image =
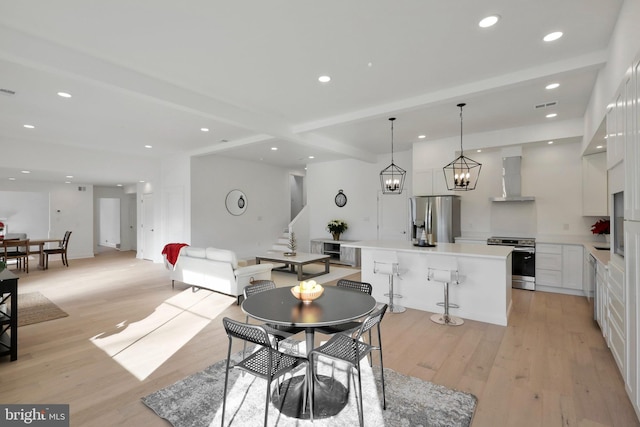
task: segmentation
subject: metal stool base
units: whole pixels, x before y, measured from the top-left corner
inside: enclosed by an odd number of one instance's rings
[[[461,326],[465,321],[461,318],[454,316],[443,314],[435,314],[430,317],[430,320],[436,323],[451,326]]]
[[[406,311],[406,308],[402,306],[395,304],[391,306],[389,306],[387,311],[393,313],[402,313]]]

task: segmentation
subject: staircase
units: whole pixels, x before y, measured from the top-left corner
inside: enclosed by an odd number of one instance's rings
[[[271,250],[284,252],[289,252],[290,250],[288,246],[289,244],[290,234],[288,230],[285,230],[282,234],[273,245],[272,244]]]

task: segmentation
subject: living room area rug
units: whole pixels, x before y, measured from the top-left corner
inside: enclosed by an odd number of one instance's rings
[[[362,378],[364,422],[365,426],[469,426],[478,400],[473,394],[457,391],[416,378],[404,375],[385,367],[385,379],[387,410],[382,410],[382,392],[379,366],[370,368],[365,358],[362,364]],[[175,427],[199,427],[220,426],[223,396],[226,359],[222,360],[195,374],[142,398],[144,404]],[[229,387],[225,417],[225,426],[250,426],[263,425],[265,403],[266,381],[232,369],[229,376]],[[347,405],[334,417],[311,421],[292,418],[280,413],[274,405],[270,404],[268,425],[284,427],[293,426],[342,426],[359,424],[355,389],[352,382]],[[336,379],[346,385],[348,370],[337,363],[334,367],[320,360],[319,373],[327,375],[334,374]],[[239,361],[242,353],[232,354],[233,361]]]
[[[39,323],[65,317],[69,315],[39,292],[32,292],[30,293],[18,294],[18,326],[22,326]]]

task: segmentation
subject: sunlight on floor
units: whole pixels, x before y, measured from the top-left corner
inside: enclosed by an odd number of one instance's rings
[[[196,292],[188,289],[168,299],[156,308],[153,313],[141,320],[130,323],[125,320],[116,325],[117,330],[112,333],[102,333],[90,338],[91,342],[110,356],[139,380],[144,380],[229,306],[235,303],[235,298],[203,290]]]

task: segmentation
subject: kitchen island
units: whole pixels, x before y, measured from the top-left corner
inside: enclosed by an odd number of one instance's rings
[[[511,308],[512,279],[511,274],[511,253],[514,247],[504,246],[494,246],[458,243],[437,243],[435,247],[419,247],[408,241],[394,241],[372,240],[352,242],[344,245],[361,249],[361,273],[362,281],[372,283],[374,296],[378,302],[388,302],[389,285],[387,276],[374,274],[374,261],[392,253],[397,254],[400,276],[394,278],[394,292],[403,296],[394,303],[410,308],[436,313],[442,313],[444,309],[436,304],[444,300],[442,283],[427,280],[428,269],[447,269],[457,265],[461,280],[459,285],[453,284],[449,285],[449,297],[450,303],[459,305],[459,308],[450,308],[450,314],[466,319],[506,326]]]

